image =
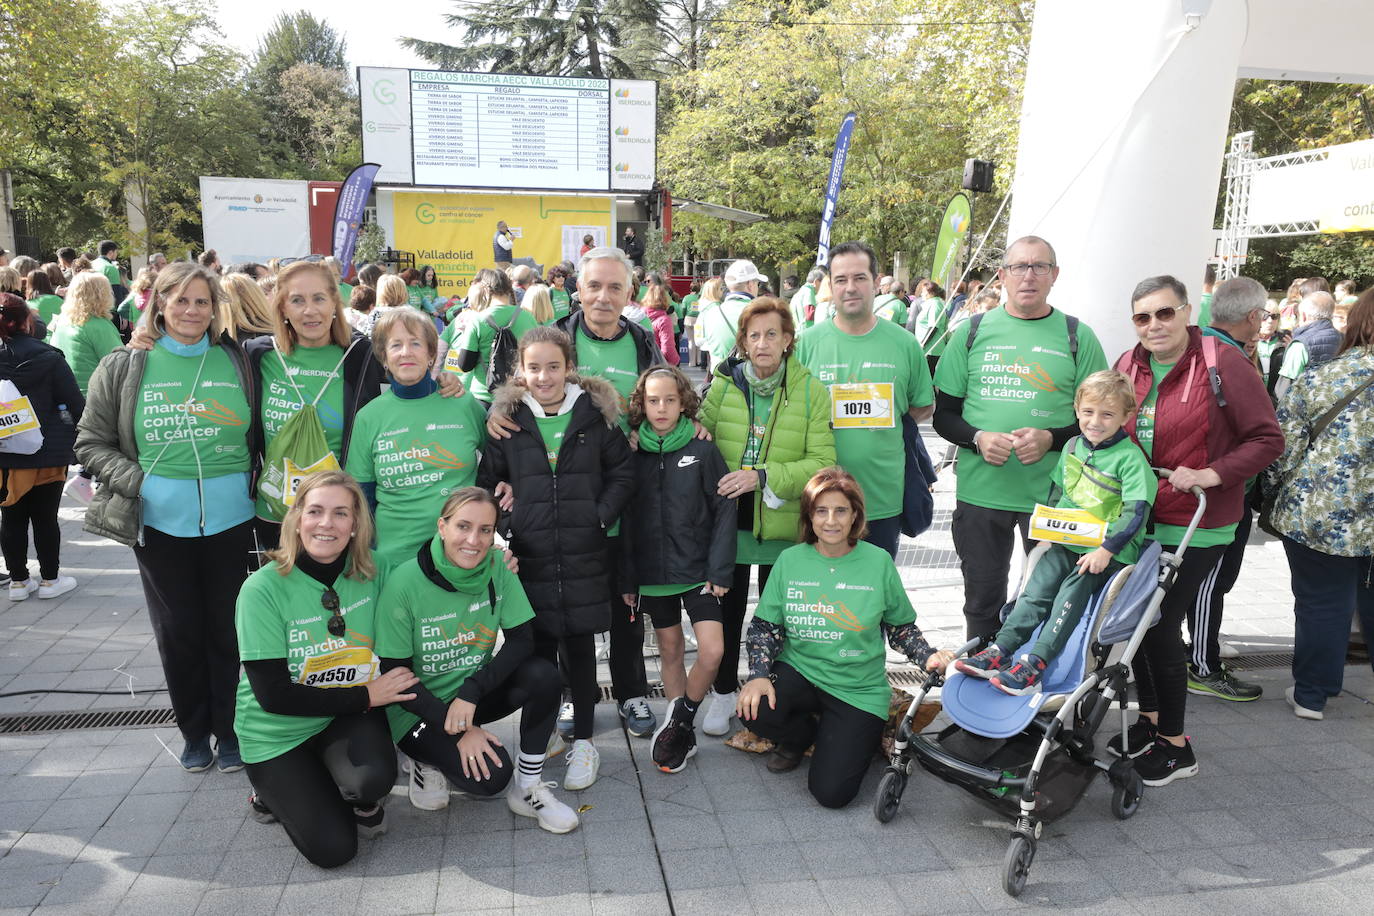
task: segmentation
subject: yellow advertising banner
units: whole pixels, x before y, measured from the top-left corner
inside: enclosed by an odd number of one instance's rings
[[[544,270],[564,259],[577,261],[585,235],[592,236],[594,245],[605,245],[611,240],[613,198],[536,195],[493,195],[435,192],[399,192],[394,193],[394,217],[393,247],[414,254],[417,266],[432,265],[436,271],[441,296],[464,296],[477,270],[494,266],[493,239],[498,221],[505,221],[514,236],[512,252],[514,259],[530,258]]]
[[[1325,168],[1327,175],[1326,193],[1321,196],[1322,202],[1319,224],[1321,233],[1336,233],[1374,230],[1374,139],[1331,147]]]

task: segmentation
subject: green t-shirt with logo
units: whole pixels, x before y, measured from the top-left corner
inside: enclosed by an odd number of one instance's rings
[[[539,432],[545,445],[547,457],[552,471],[557,472],[557,463],[564,436],[572,418],[571,410],[552,416],[536,416],[536,421]]]
[[[251,411],[237,371],[222,347],[210,346],[202,355],[186,356],[171,352],[163,346],[155,346],[148,352],[134,421],[139,463],[144,472],[176,480],[206,479],[250,471],[251,461],[247,442]]]
[[[610,383],[620,396],[622,429],[628,434],[628,426],[625,417],[628,411],[628,402],[638,378],[638,355],[634,339],[627,330],[616,339],[608,341],[592,337],[582,328],[575,343],[579,374],[597,376]]]
[[[417,549],[431,538],[444,501],[455,489],[475,485],[478,462],[477,451],[485,442],[485,410],[468,392],[457,398],[443,398],[437,391],[423,398],[401,398],[388,389],[356,413],[346,469],[361,483],[376,483],[376,554],[391,566],[414,557]]]
[[[845,333],[832,322],[818,323],[798,340],[798,359],[831,391],[832,419],[838,463],[857,478],[865,493],[867,518],[878,521],[901,513],[906,459],[901,417],[911,408],[933,405],[934,395],[928,365],[918,341],[902,327],[879,319],[867,333],[855,336]]]
[[[796,544],[781,553],[755,610],[757,618],[783,626],[784,636],[780,658],[818,688],[852,706],[885,720],[892,692],[886,678],[886,654],[881,624],[896,626],[915,622],[915,612],[890,555],[884,549],[860,540],[843,558],[826,558],[811,544]]]
[[[1139,410],[1136,422],[1136,438],[1141,448],[1149,458],[1153,458],[1153,443],[1156,400],[1160,384],[1174,367],[1174,364],[1161,364],[1152,357],[1150,362],[1152,374],[1152,385]],[[1235,539],[1237,523],[1217,528],[1197,528],[1189,546],[1198,547],[1208,547],[1229,544]],[[1161,544],[1172,547],[1179,544],[1187,529],[1187,525],[1151,524],[1150,536]],[[1168,486],[1168,482],[1162,481],[1159,486]]]
[[[680,305],[684,318],[696,318],[698,314],[698,310],[697,305],[700,298],[700,293],[692,292],[683,297]]]
[[[472,374],[469,389],[477,399],[490,403],[492,396],[487,376],[496,331],[492,325],[502,329],[508,325],[517,342],[527,331],[538,325],[531,314],[518,306],[502,304],[491,307],[469,320],[456,344],[457,350],[478,352],[478,363]],[[514,365],[507,368],[508,376],[514,372]],[[516,359],[513,352],[510,358]]]
[[[971,353],[967,345],[969,321],[955,326],[935,373],[935,386],[945,393],[963,400],[963,418],[976,429],[1007,433],[1025,427],[1052,429],[1074,424],[1073,396],[1078,386],[1089,374],[1109,367],[1099,341],[1085,321],[1077,324],[1078,353],[1076,363],[1070,352],[1066,319],[1057,308],[1041,319],[1020,319],[1001,308],[983,314]],[[1016,512],[1029,512],[1048,491],[1050,474],[1059,456],[1051,449],[1038,461],[1027,466],[1013,453],[1001,467],[988,464],[976,451],[961,448],[958,461],[957,499],[976,506]]]
[[[550,287],[549,292],[555,321],[565,317],[571,312],[571,296],[567,290],[554,287]]]
[[[342,453],[344,421],[343,411],[344,389],[342,360],[345,351],[334,343],[317,347],[296,346],[289,357],[274,349],[263,354],[260,365],[262,380],[261,418],[265,437],[264,449],[270,444],[287,421],[306,404],[313,403],[325,435],[327,445],[337,458]],[[266,519],[273,518],[272,512],[260,496],[256,508],[257,516]],[[323,396],[315,401],[323,388]]]
[[[449,372],[457,376],[466,390],[470,391],[475,370],[463,371],[459,368],[460,348],[457,343],[461,340],[471,316],[465,311],[457,313],[440,335],[440,352],[444,354],[443,371]],[[485,375],[486,367],[479,364],[478,368]]]
[[[534,613],[521,585],[493,550],[487,557],[497,605],[493,609],[485,580],[476,590],[451,592],[435,584],[424,573],[414,557],[393,570],[382,593],[376,623],[377,655],[383,658],[411,658],[411,670],[434,695],[446,703],[453,700],[464,682],[488,663],[494,653],[499,631],[513,628],[534,619]],[[398,741],[420,718],[394,703],[385,708],[393,739]]]
[[[377,676],[379,664],[373,650],[374,618],[382,585],[381,577],[362,582],[342,575],[333,584],[347,628],[342,637],[332,637],[326,628],[332,614],[320,603],[326,587],[297,568],[282,577],[274,561],[250,575],[238,593],[235,619],[239,656],[244,662],[286,658],[293,682],[303,683],[306,678],[321,685],[315,689],[360,686]],[[328,716],[301,716],[270,713],[261,707],[245,674],[238,684],[234,726],[244,761],[258,764],[287,752],[326,728],[333,719]],[[317,659],[318,668],[310,673],[305,671],[308,659]]]

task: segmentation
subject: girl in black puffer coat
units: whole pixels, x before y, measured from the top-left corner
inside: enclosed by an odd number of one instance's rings
[[[578,760],[596,754],[590,744],[597,691],[594,634],[610,628],[611,579],[606,546],[607,531],[614,525],[634,490],[630,448],[618,427],[619,397],[610,384],[595,377],[579,378],[573,370],[572,344],[566,334],[548,326],[527,331],[520,341],[515,379],[494,392],[492,410],[515,418],[521,428],[508,439],[489,438],[479,471],[478,484],[494,491],[509,514],[510,545],[519,560],[519,575],[535,612],[536,652],[552,661],[560,660],[569,682],[575,714],[573,757],[567,788],[584,788],[583,779],[572,780],[574,768],[595,778],[596,762]]]

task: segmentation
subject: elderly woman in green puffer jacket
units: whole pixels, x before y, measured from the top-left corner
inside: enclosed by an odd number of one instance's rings
[[[719,493],[738,501],[738,530],[735,573],[729,592],[722,600],[725,652],[703,722],[703,732],[714,735],[726,734],[735,707],[739,648],[752,566],[758,566],[758,588],[761,593],[778,554],[799,540],[800,496],[808,480],[820,469],[834,465],[836,457],[827,390],[794,356],[795,322],[786,302],[773,297],[759,297],[741,313],[736,340],[736,354],[717,366],[700,412],[700,423],[711,433],[730,471],[720,482]]]

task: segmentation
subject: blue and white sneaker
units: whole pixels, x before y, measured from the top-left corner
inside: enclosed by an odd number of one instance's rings
[[[619,708],[620,715],[630,735],[637,737],[648,737],[656,730],[657,720],[645,697],[637,697],[625,701]]]

